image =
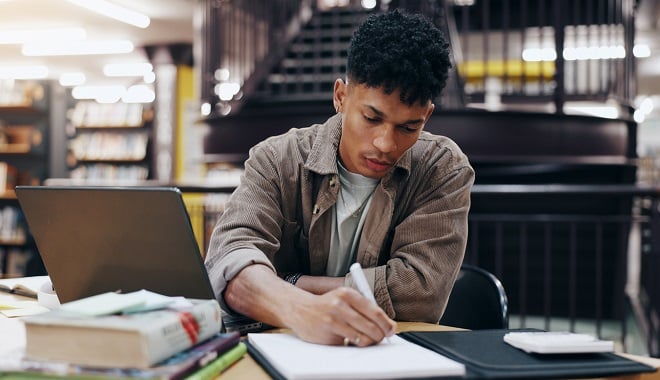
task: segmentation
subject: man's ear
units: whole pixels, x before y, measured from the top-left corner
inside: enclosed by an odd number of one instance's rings
[[[346,95],[346,84],[341,78],[337,78],[334,84],[333,97],[333,102],[336,112],[342,112],[343,104],[344,99]]]
[[[432,102],[431,102],[426,115],[425,120],[425,124],[429,120],[434,110],[435,106]]]

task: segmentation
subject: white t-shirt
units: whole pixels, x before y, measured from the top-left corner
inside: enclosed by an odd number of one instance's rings
[[[380,180],[363,176],[349,171],[338,162],[340,187],[338,198],[334,208],[329,256],[325,275],[336,277],[343,276],[348,272],[350,265],[354,260],[366,216],[371,203],[373,193]]]

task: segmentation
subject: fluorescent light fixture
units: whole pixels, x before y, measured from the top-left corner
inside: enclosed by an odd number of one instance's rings
[[[151,87],[146,85],[133,85],[128,88],[125,93],[120,99],[125,103],[152,103],[155,99],[155,93]]]
[[[69,2],[105,16],[137,27],[144,28],[148,27],[150,23],[150,18],[142,13],[114,4],[104,0],[69,0]]]
[[[53,56],[76,55],[116,54],[131,53],[134,48],[132,42],[125,40],[104,40],[100,41],[81,41],[54,43],[31,43],[23,45],[22,54],[26,56]]]
[[[219,68],[221,69],[217,69],[214,73],[214,78],[219,82],[228,80],[230,76],[230,71],[226,68]]]
[[[645,44],[638,44],[634,46],[633,51],[633,55],[638,58],[646,58],[651,56],[651,51],[649,46]]]
[[[566,47],[563,52],[564,59],[568,61],[577,60],[619,59],[625,58],[626,54],[625,48],[621,45],[613,45],[609,46],[572,47]],[[557,56],[554,48],[528,48],[523,50],[522,55],[523,60],[528,62],[551,61],[555,61]],[[634,46],[633,51],[635,57],[641,58],[650,56],[650,48],[646,45],[641,44]]]
[[[240,85],[237,83],[229,82],[226,82],[215,85],[215,91],[221,100],[227,101],[232,99],[240,90]]]
[[[23,66],[0,66],[0,79],[43,79],[47,77],[49,72],[47,67],[42,65],[27,65]]]
[[[619,46],[600,46],[569,48],[565,48],[563,54],[564,59],[569,60],[586,60],[609,59],[615,59],[624,58],[626,54],[624,46],[617,45]]]
[[[522,56],[524,61],[533,62],[548,61],[552,61],[556,60],[556,52],[554,48],[545,48],[541,49],[535,48],[523,49]]]
[[[59,42],[64,41],[71,41],[82,40],[86,38],[86,33],[85,29],[77,27],[73,27],[69,28],[37,29],[28,29],[4,30],[0,30],[0,44],[21,44],[38,41],[38,42],[55,41]]]
[[[108,85],[106,86],[77,86],[72,89],[72,97],[79,100],[88,99],[93,99],[99,102],[110,103],[118,101],[126,91],[125,87],[120,85]]]
[[[152,72],[149,72],[144,75],[143,80],[146,83],[151,84],[149,83],[154,83],[156,78],[155,74],[152,70]]]
[[[376,0],[361,0],[361,6],[365,9],[371,9],[375,8],[377,4]]]
[[[79,86],[85,83],[86,77],[84,73],[80,72],[70,72],[68,73],[63,73],[60,75],[59,82],[61,85],[66,87]]]
[[[207,116],[210,115],[212,108],[211,104],[206,102],[200,105],[200,111],[203,116]]]
[[[615,119],[619,117],[619,113],[617,108],[613,106],[609,106],[605,105],[604,106],[592,105],[565,105],[563,110],[567,113],[574,113],[587,115],[605,118],[610,119]]]
[[[152,64],[145,62],[139,62],[137,63],[121,63],[107,64],[103,67],[103,71],[104,75],[112,77],[130,77],[134,76],[143,77],[146,73],[152,72],[153,68]]]
[[[640,103],[639,110],[640,110],[644,112],[645,114],[649,114],[653,111],[654,107],[653,101],[651,97],[647,97]]]

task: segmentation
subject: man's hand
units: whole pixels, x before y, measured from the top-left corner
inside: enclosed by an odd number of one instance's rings
[[[302,339],[313,343],[337,345],[348,343],[358,346],[373,345],[394,334],[396,323],[385,314],[385,312],[355,290],[347,287],[338,287],[320,295],[301,289],[282,280],[269,268],[263,265],[250,265],[244,269],[230,281],[224,293],[226,304],[238,312],[271,325],[289,328]]]
[[[300,338],[314,343],[338,345],[348,343],[358,346],[367,346],[376,344],[395,333],[396,323],[387,316],[385,312],[355,290],[347,287],[340,287],[322,295],[311,295],[304,298],[296,308],[295,314],[292,314],[290,327]]]

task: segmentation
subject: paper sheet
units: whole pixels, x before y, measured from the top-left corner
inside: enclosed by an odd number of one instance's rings
[[[332,346],[314,344],[303,341],[293,335],[272,333],[247,334],[249,342],[254,345],[283,376],[292,380],[317,379],[382,379],[443,376],[462,376],[465,372],[464,365],[406,340],[398,336],[391,337],[390,342],[368,347]]]

